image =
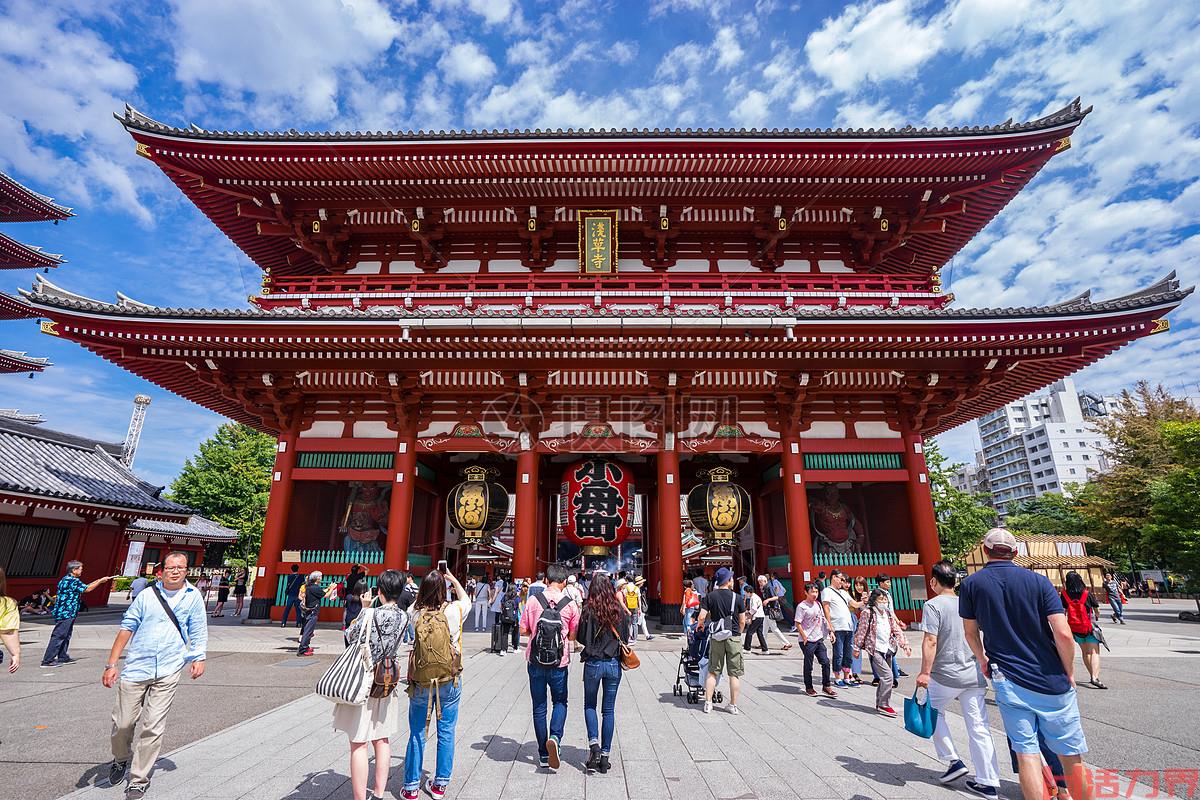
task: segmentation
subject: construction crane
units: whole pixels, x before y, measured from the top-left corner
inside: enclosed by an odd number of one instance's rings
[[[139,393],[134,400],[134,408],[122,450],[120,461],[127,469],[131,469],[139,443],[145,419],[146,409],[151,402],[151,397]]]

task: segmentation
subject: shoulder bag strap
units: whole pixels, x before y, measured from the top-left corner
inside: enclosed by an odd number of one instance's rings
[[[185,646],[190,646],[187,639],[182,630],[180,622],[162,594],[158,585],[156,584],[152,586],[154,594],[169,618],[176,628],[184,642]]]

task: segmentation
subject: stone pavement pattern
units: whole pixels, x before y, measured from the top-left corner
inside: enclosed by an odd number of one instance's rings
[[[582,715],[582,669],[573,663],[563,765],[556,775],[537,769],[524,659],[477,652],[467,658],[457,740],[454,777],[447,796],[469,800],[536,798],[720,800],[860,800],[878,798],[946,798],[969,795],[936,783],[943,766],[934,758],[931,743],[904,732],[901,721],[874,714],[872,688],[844,690],[838,699],[804,697],[796,659],[777,655],[748,657],[749,681],[740,703],[744,715],[734,716],[719,708],[707,716],[671,693],[679,657],[676,650],[643,649],[643,667],[626,675],[620,690],[612,772],[604,776],[583,774],[586,745]],[[165,755],[159,762],[150,791],[150,798],[243,798],[301,800],[351,797],[348,779],[348,751],[345,736],[330,729],[332,706],[311,694]],[[387,796],[399,796],[407,724],[393,740],[392,774]],[[67,796],[79,800],[115,800],[119,790],[93,785]],[[1002,757],[1003,795],[1020,796]],[[952,713],[950,723],[966,754],[961,717]],[[426,772],[433,765],[433,746],[428,746]],[[1153,797],[1139,788],[1132,797]]]

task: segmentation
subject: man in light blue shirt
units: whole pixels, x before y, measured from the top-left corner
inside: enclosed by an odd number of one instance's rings
[[[128,766],[129,783],[126,793],[127,800],[141,800],[148,788],[151,771],[160,751],[167,716],[179,681],[186,666],[192,679],[201,678],[205,669],[207,634],[205,607],[200,592],[186,581],[188,562],[186,554],[175,552],[164,558],[161,584],[140,592],[126,611],[101,678],[105,688],[117,687],[111,744],[114,759],[109,769],[110,785],[120,784]],[[135,751],[133,747],[134,729],[140,720],[141,730]],[[125,665],[118,678],[117,663],[125,651]]]

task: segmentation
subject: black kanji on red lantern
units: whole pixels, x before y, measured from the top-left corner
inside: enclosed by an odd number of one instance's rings
[[[610,545],[618,541],[618,530],[624,523],[622,511],[627,503],[618,486],[624,483],[624,476],[619,467],[611,463],[598,460],[588,460],[579,465],[574,474],[575,481],[580,484],[580,490],[571,499],[576,532],[580,538],[595,538]]]

